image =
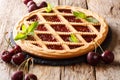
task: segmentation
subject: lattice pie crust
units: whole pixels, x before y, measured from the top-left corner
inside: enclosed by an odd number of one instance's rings
[[[49,13],[46,12],[44,8],[36,10],[28,14],[21,19],[14,28],[13,32],[13,36],[15,37],[17,33],[21,31],[21,25],[23,24],[28,25],[35,21],[37,21],[39,22],[39,26],[37,28],[34,32],[35,32],[34,36],[28,36],[28,38],[24,40],[21,40],[15,41],[22,49],[30,54],[40,57],[48,58],[59,59],[75,57],[83,55],[95,49],[95,42],[96,42],[100,44],[104,41],[108,32],[108,27],[103,18],[88,10],[77,7],[65,6],[56,6],[58,7],[54,7],[53,10]],[[73,11],[79,11],[84,13],[88,16],[91,16],[95,18],[99,21],[99,23],[95,23],[89,22],[84,19],[76,19],[72,12]],[[80,42],[71,42],[69,39],[69,38],[71,34],[74,34],[79,41]]]

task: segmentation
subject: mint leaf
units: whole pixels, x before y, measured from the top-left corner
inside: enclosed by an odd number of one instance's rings
[[[34,33],[35,28],[38,26],[38,22],[33,22],[29,27],[28,25],[28,29],[25,25],[22,25],[22,32],[21,32],[16,35],[14,40],[25,39],[26,39],[28,35],[33,35]]]
[[[37,26],[38,26],[38,22],[34,22],[28,27],[27,31],[27,35],[28,34],[34,31]]]
[[[85,19],[89,22],[98,23],[99,21],[93,17],[88,17]]]
[[[27,29],[27,28],[23,23],[22,28],[22,32],[26,33]]]
[[[85,19],[87,16],[86,17],[85,13],[81,12],[73,11],[73,15],[77,18],[80,18]]]
[[[69,38],[71,42],[79,42],[79,41],[75,35],[73,34],[71,34]]]
[[[87,20],[89,22],[98,23],[99,21],[93,17],[91,16],[92,17],[87,17],[85,13],[76,11],[73,11],[73,15],[77,18],[81,18]]]
[[[31,32],[26,35],[34,35],[34,32]]]
[[[27,38],[27,35],[23,33],[18,33],[15,38],[14,40],[25,39]]]
[[[47,7],[45,9],[47,13],[51,12],[52,10],[52,6],[49,4],[47,4]]]

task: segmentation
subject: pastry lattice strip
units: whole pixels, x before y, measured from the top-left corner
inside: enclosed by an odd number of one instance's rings
[[[83,21],[85,22],[78,23],[74,22],[70,22],[66,19],[65,18],[64,16],[73,16],[73,14],[71,13],[67,14],[69,13],[64,13],[64,14],[59,12],[59,9],[54,9],[52,10],[56,13],[39,13],[41,12],[36,13],[36,14],[40,20],[38,20],[39,22],[39,24],[44,24],[48,31],[49,32],[45,31],[40,31],[36,30],[35,32],[35,36],[34,38],[36,39],[37,43],[38,44],[42,46],[42,48],[46,48],[47,50],[47,46],[45,45],[54,45],[52,44],[57,45],[62,45],[62,46],[64,49],[65,50],[71,49],[67,46],[70,45],[84,45],[88,43],[89,42],[86,42],[84,38],[83,39],[82,35],[97,35],[100,33],[94,28],[94,24],[89,23],[85,21],[81,19],[81,21]],[[75,34],[75,35],[79,40],[80,42],[79,43],[69,42],[64,41],[60,36],[61,35],[69,35],[71,34]],[[57,41],[57,42],[42,41],[38,36],[38,34],[49,34],[54,35],[54,36]],[[69,32],[56,32],[51,26],[53,24],[55,25],[56,24],[68,26],[66,27],[71,31]],[[73,26],[73,25],[86,26],[93,32],[81,32],[76,30]],[[46,20],[44,16],[54,16],[52,17],[57,16],[60,20],[60,22],[51,22]],[[25,21],[25,23],[29,24],[32,22],[28,21]]]

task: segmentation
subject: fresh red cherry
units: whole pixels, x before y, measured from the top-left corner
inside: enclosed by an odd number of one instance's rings
[[[33,74],[28,74],[25,76],[25,80],[37,80],[37,76]]]
[[[24,76],[24,75],[23,71],[17,71],[13,73],[11,77],[11,80],[23,80]]]
[[[36,4],[34,1],[30,1],[27,3],[27,7],[28,7],[33,4],[37,5]]]
[[[28,74],[25,76],[25,80],[37,80],[37,76],[33,74]]]
[[[10,62],[12,57],[9,52],[10,51],[4,50],[1,55],[1,59],[5,62],[9,63]]]
[[[16,52],[17,53],[22,51],[20,46],[16,45],[14,48]]]
[[[114,59],[114,54],[110,51],[107,50],[105,51],[101,54],[102,60],[106,63],[112,63]]]
[[[38,9],[39,8],[47,7],[47,3],[44,1],[42,2],[40,2],[42,3],[38,5]]]
[[[15,49],[11,49],[9,52],[12,57],[14,54],[16,54],[16,50]]]
[[[36,10],[38,8],[36,4],[31,4],[28,8],[29,13],[30,12]]]
[[[20,65],[25,59],[25,55],[22,53],[18,53],[14,55],[13,55],[11,60],[12,60],[13,63],[17,65]]]
[[[22,51],[20,46],[16,45],[13,47],[14,48],[10,50],[10,55],[13,56],[14,54],[18,54],[17,53]]]
[[[87,61],[89,64],[94,66],[98,64],[100,60],[100,55],[97,53],[93,52],[89,52],[87,55]]]
[[[29,1],[34,1],[32,0],[23,0],[24,4],[26,4],[26,6]]]

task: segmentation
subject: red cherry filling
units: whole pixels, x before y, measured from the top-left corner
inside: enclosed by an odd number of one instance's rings
[[[37,30],[42,31],[47,31],[47,29],[43,26],[45,25],[38,25]]]
[[[69,40],[70,36],[71,35],[60,35],[60,36],[64,41],[69,42],[70,42],[70,38]]]
[[[100,25],[95,25],[94,27],[96,28],[99,33],[100,31]]]
[[[36,43],[31,43],[36,46],[41,47],[40,45]]]
[[[60,45],[47,45],[48,49],[52,49],[59,50],[63,50],[63,47]]]
[[[64,16],[64,18],[68,20],[70,22],[83,22],[79,19],[78,19],[74,16]]]
[[[50,34],[38,34],[39,38],[43,40],[44,41],[52,41],[56,42],[56,39]]]
[[[43,16],[47,21],[54,22],[60,22],[60,19],[56,16]]]
[[[84,32],[91,32],[91,30],[86,26],[76,25],[72,25],[77,31]]]
[[[82,36],[87,42],[91,42],[92,40],[96,38],[96,35],[82,35]]]
[[[35,15],[31,16],[31,17],[26,20],[28,21],[37,21],[39,19],[37,15]]]
[[[54,30],[56,31],[65,32],[69,32],[69,30],[65,27],[67,26],[63,25],[57,24],[59,25],[51,25]]]
[[[71,13],[71,10],[69,9],[58,9],[59,12],[64,13]]]
[[[77,48],[83,46],[81,45],[69,45],[69,48],[72,49]]]
[[[28,38],[24,40],[27,40],[35,41],[35,38],[32,36],[28,35],[27,37]]]

